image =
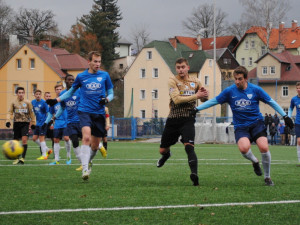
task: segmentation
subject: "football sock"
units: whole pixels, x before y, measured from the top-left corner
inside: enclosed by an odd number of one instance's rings
[[[60,144],[58,143],[54,143],[54,149],[55,161],[59,161],[60,146]]]
[[[185,150],[188,156],[188,162],[191,172],[192,173],[197,174],[198,170],[198,162],[196,154],[194,150],[194,146],[188,144],[185,146]]]
[[[103,145],[106,150],[107,150],[107,142],[103,142]]]
[[[40,140],[38,139],[35,141],[34,142],[39,146],[41,155],[42,155],[42,152],[40,144]]]
[[[90,160],[91,162],[96,155],[97,153],[97,149],[96,151],[93,151],[91,148],[90,150]]]
[[[243,154],[244,153],[241,153],[243,157],[253,162],[253,163],[257,163],[258,161],[258,160],[254,155],[251,150],[251,148],[250,148],[247,153]]]
[[[79,146],[75,148],[74,147],[74,151],[77,159],[78,159],[80,163],[81,165],[81,160],[80,153],[81,155],[80,146]]]
[[[81,161],[83,169],[83,171],[88,170],[88,166],[90,159],[90,146],[88,145],[82,145],[81,148]]]
[[[27,144],[25,144],[24,146],[23,144],[23,149],[24,149],[22,154],[22,158],[24,158],[24,160],[27,152]]]
[[[46,145],[45,141],[44,141],[40,143],[42,154],[42,156],[46,157]]]
[[[71,159],[71,141],[69,140],[70,141],[65,141],[65,146],[67,153],[67,160]]]
[[[271,160],[271,156],[270,151],[269,151],[265,153],[261,153],[262,158],[262,162],[264,173],[264,177],[266,178],[270,178],[270,172]]]
[[[298,162],[300,162],[300,146],[298,144],[297,146],[297,150]]]

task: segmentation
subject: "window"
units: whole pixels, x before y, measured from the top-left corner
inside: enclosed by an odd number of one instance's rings
[[[247,41],[245,41],[245,49],[249,49],[249,42]]]
[[[145,70],[146,69],[141,69],[140,72],[140,78],[145,78],[146,75]]]
[[[16,89],[20,86],[17,84],[13,84],[13,94],[16,95]]]
[[[119,64],[119,69],[123,69],[123,64]]]
[[[251,48],[255,48],[255,41],[253,39],[251,42]]]
[[[212,67],[212,64],[213,60],[209,59],[209,66]]]
[[[241,65],[244,66],[245,66],[245,58],[241,58]]]
[[[21,59],[17,59],[17,69],[21,69],[22,67],[21,63]]]
[[[282,89],[282,95],[283,97],[287,97],[288,95],[288,86],[283,86]]]
[[[27,55],[27,50],[24,50],[24,54]]]
[[[262,46],[261,49],[261,55],[264,55],[266,52],[266,46]]]
[[[158,110],[154,110],[154,118],[158,118]]]
[[[262,69],[262,75],[267,75],[268,74],[268,70],[266,66],[263,66]]]
[[[153,68],[153,75],[152,73],[153,78],[158,78],[158,68]]]
[[[205,79],[204,83],[205,85],[209,85],[209,76],[205,76],[204,79]]]
[[[145,110],[140,110],[140,116],[141,118],[145,118]]]
[[[151,60],[152,58],[152,51],[147,51],[147,60]]]
[[[288,108],[283,108],[284,111],[287,115],[288,113]]]
[[[249,57],[249,66],[252,66],[253,64],[253,62],[252,57]]]
[[[146,94],[145,90],[141,90],[140,93],[140,99],[145,99],[146,98]]]
[[[152,92],[152,99],[158,99],[158,90],[156,89],[155,88]]]
[[[275,66],[270,66],[270,74],[273,75],[276,73]]]
[[[37,89],[37,84],[32,84],[32,91],[33,95],[34,93]]]
[[[30,59],[30,69],[35,69],[35,59]]]
[[[227,65],[227,64],[231,64],[231,59],[229,58],[223,58],[223,63]]]

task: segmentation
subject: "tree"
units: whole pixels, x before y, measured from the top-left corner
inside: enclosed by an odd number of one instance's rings
[[[252,25],[256,26],[260,26],[265,32],[265,37],[267,41],[267,51],[269,51],[269,41],[273,25],[277,26],[283,20],[290,9],[290,4],[289,0],[281,1],[283,0],[239,0],[244,7],[244,12],[242,16],[245,18],[245,21],[251,22]]]
[[[135,50],[136,48],[136,53],[140,52],[143,47],[148,43],[149,43],[149,39],[150,33],[148,31],[148,27],[149,26],[141,24],[143,25],[135,26],[135,27],[131,29],[131,37],[133,40]]]
[[[207,38],[213,36],[214,32],[214,5],[205,3],[205,4],[200,5],[195,9],[193,9],[192,15],[185,20],[187,21],[183,21],[183,25],[189,34],[196,36],[200,34],[202,38]],[[216,36],[220,36],[224,34],[226,30],[226,22],[225,20],[227,16],[228,15],[219,8],[216,8],[215,12],[216,16],[215,20],[216,32]]]
[[[90,13],[81,17],[80,22],[85,25],[86,31],[95,34],[97,37],[98,41],[103,48],[102,53],[102,63],[107,71],[111,67],[113,59],[117,58],[117,54],[115,54],[115,47],[119,39],[119,35],[116,29],[120,26],[118,21],[122,19],[121,14],[119,8],[116,4],[117,0],[94,0],[94,4]]]
[[[28,9],[20,8],[20,9],[15,19],[15,33],[24,37],[31,37],[37,39],[42,35],[49,31],[49,32],[57,30],[57,24],[54,20],[54,16],[55,16],[51,10],[41,11],[37,9]]]
[[[252,25],[248,22],[241,21],[237,23],[237,22],[232,23],[229,27],[228,25],[227,31],[228,35],[233,35],[237,37],[239,39],[241,39],[245,33],[251,26]]]
[[[78,23],[72,26],[69,34],[65,37],[64,37],[60,46],[63,48],[67,49],[68,51],[72,53],[76,53],[82,56],[82,57],[86,57],[89,52],[92,51],[97,51],[101,52],[102,48],[97,39],[97,35],[90,33],[86,31],[84,25],[78,22]]]

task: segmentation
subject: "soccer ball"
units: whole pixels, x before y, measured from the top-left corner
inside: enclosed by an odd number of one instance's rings
[[[2,151],[6,158],[9,159],[16,159],[23,153],[23,149],[24,150],[22,145],[20,145],[19,141],[13,140],[12,140],[4,143],[2,147]]]

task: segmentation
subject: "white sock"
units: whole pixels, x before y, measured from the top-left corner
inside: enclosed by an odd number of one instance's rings
[[[46,143],[45,142],[41,142],[40,145],[42,153],[42,156],[46,157]]]
[[[298,160],[300,163],[300,146],[298,144],[297,146],[297,152]]]
[[[93,151],[91,148],[90,151],[90,163],[96,155],[98,151],[96,150],[97,151]]]
[[[101,141],[100,141],[98,149],[101,149],[102,145],[103,147],[103,142]]]
[[[71,159],[71,141],[69,140],[70,141],[65,141],[65,146],[67,153],[67,160]]]
[[[266,178],[270,178],[270,172],[271,160],[271,156],[270,151],[269,151],[265,153],[261,153],[262,159],[262,163],[264,171],[264,177]]]
[[[38,139],[34,142],[40,147],[40,140]]]
[[[90,146],[88,145],[82,145],[81,148],[81,161],[83,169],[83,171],[84,171],[88,170],[88,166],[90,159]]]
[[[80,153],[81,155],[80,146],[79,146],[75,148],[74,147],[74,151],[77,159],[78,159],[80,163],[81,165],[81,158]]]
[[[251,147],[246,154],[243,154],[242,152],[242,156],[247,159],[253,162],[253,163],[257,163],[258,161],[258,160],[254,155],[251,150]]]
[[[54,143],[54,147],[55,161],[59,161],[59,157],[60,147],[59,143]]]

